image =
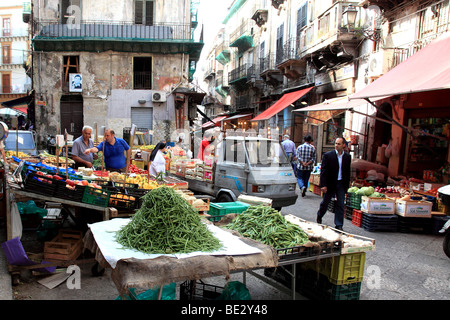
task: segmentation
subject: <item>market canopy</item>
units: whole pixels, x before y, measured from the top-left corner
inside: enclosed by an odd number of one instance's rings
[[[257,116],[250,121],[256,121],[267,120],[283,110],[290,105],[307,94],[313,87],[308,88],[284,94],[277,102]]]
[[[375,97],[414,93],[448,89],[450,88],[450,59],[445,55],[450,53],[450,33],[448,33],[436,39],[406,60],[395,67],[360,91],[352,95],[351,100],[358,99],[366,99]]]
[[[202,125],[202,128],[207,128],[211,126],[213,126],[218,123],[222,121],[226,118],[228,117],[226,116],[220,116],[215,118],[210,121],[209,121]]]

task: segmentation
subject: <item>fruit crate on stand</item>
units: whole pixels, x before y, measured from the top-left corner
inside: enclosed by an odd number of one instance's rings
[[[354,209],[360,209],[362,199],[362,195],[359,195],[354,192],[350,192],[346,194],[346,200],[345,204],[349,207],[353,208]]]
[[[109,191],[101,189],[90,187],[89,186],[85,188],[85,193],[84,191],[82,202],[85,203],[103,207],[107,207],[109,203],[110,195],[111,194]]]

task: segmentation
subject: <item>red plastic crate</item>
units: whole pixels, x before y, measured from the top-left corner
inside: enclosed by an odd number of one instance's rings
[[[352,218],[352,224],[356,226],[361,227],[362,219],[362,212],[361,210],[353,209]]]

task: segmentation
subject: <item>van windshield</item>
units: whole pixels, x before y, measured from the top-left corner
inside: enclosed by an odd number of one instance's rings
[[[17,134],[14,132],[10,132],[8,136],[4,141],[5,145],[5,150],[16,150],[16,140],[18,141],[18,149],[21,150],[31,150],[35,148],[33,137],[31,132],[19,132],[18,134],[18,139],[15,138],[17,138]]]
[[[246,141],[246,148],[249,155],[250,165],[255,166],[261,166],[284,165],[288,165],[289,163],[288,158],[285,152],[280,143],[275,141],[265,140],[256,140],[254,141]]]

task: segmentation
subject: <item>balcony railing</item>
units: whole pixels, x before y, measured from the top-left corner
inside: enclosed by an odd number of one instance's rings
[[[3,94],[12,94],[10,93],[19,94],[26,94],[28,90],[31,90],[31,84],[16,84],[18,85],[6,86],[0,86],[0,93]]]
[[[26,28],[11,28],[13,29],[5,28],[1,28],[0,31],[0,37],[27,37],[28,35],[28,29]]]
[[[229,73],[229,82],[231,83],[245,78],[246,80],[247,74],[247,64],[244,64],[233,70],[230,72]]]
[[[82,21],[78,24],[63,24],[55,22],[39,22],[36,27],[38,31],[36,38],[41,39],[63,39],[67,38],[102,39],[144,40],[152,40],[169,41],[173,40],[180,41],[189,41],[193,40],[193,35],[190,24],[160,23],[151,26],[141,25],[136,25],[132,23],[123,23]]]
[[[260,58],[260,73],[263,73],[270,70],[276,70],[276,55],[271,53],[270,53],[263,58]]]
[[[288,60],[297,59],[298,59],[297,52],[296,47],[297,49],[297,43],[296,38],[291,38],[283,44],[282,48],[278,51],[277,50],[276,59],[276,64],[278,65]]]
[[[221,70],[217,72],[216,77],[215,84],[216,88],[221,87],[225,88],[228,87],[228,74],[223,72],[223,70]]]
[[[244,109],[249,107],[249,100],[250,102],[249,96],[245,95],[243,96],[236,96],[235,98],[235,102],[236,110]]]
[[[148,90],[152,89],[152,76],[151,72],[143,71],[141,72],[135,72],[133,73],[134,89],[137,90]]]
[[[239,50],[244,51],[254,46],[253,39],[253,30],[255,22],[249,18],[239,26],[230,36],[230,42],[229,47],[237,47]]]
[[[316,50],[315,46],[326,46],[335,40],[339,40],[340,36],[344,36],[348,34],[347,29],[343,27],[342,12],[348,7],[349,3],[355,4],[352,2],[343,2],[339,1],[334,3],[328,10],[323,13],[309,25],[300,31],[298,44],[297,45],[297,53],[301,56],[312,50]]]
[[[21,65],[27,62],[27,57],[24,55],[14,55],[12,56],[2,56],[0,60],[0,65]]]

